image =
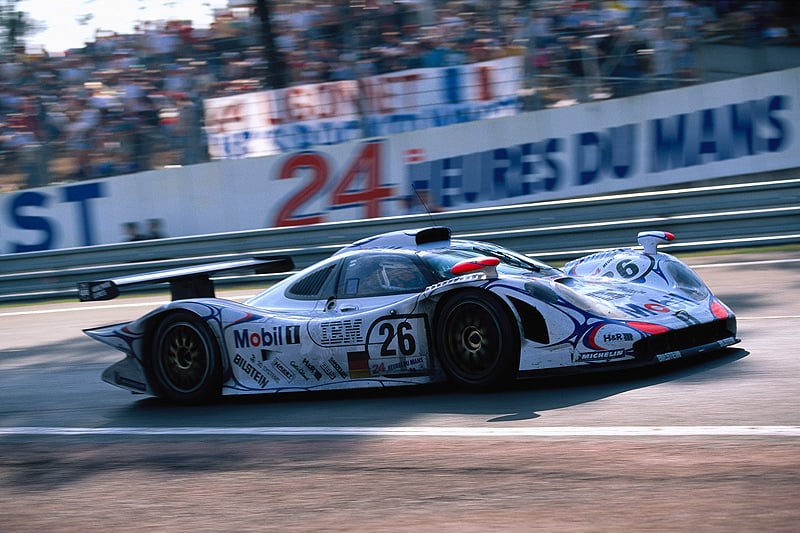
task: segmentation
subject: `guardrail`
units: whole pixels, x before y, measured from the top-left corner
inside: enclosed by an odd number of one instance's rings
[[[635,234],[642,229],[662,229],[678,234],[679,241],[668,246],[671,252],[800,242],[800,179],[775,180],[634,193],[417,215],[257,230],[95,246],[42,252],[32,252],[0,256],[0,302],[74,296],[77,282],[104,277],[112,277],[228,259],[246,254],[290,254],[299,269],[326,257],[342,246],[362,237],[393,230],[432,225],[450,226],[455,236],[495,242],[545,260],[567,260],[590,252],[635,244]],[[249,276],[223,279],[220,283],[239,283],[262,278]]]

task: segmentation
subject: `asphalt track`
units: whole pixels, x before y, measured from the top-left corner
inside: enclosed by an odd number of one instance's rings
[[[97,303],[62,302],[0,307],[0,531],[143,531],[460,531],[796,531],[800,518],[797,503],[800,486],[800,363],[797,341],[800,325],[800,251],[686,259],[738,315],[741,343],[713,356],[645,372],[524,382],[503,393],[467,394],[447,387],[230,398],[212,406],[181,408],[118,390],[100,381],[100,370],[119,358],[115,352],[81,334],[81,328],[134,319],[164,298],[154,295]]]

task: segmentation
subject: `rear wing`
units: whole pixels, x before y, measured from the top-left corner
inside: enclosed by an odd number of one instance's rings
[[[258,274],[285,272],[291,270],[295,265],[289,256],[259,257],[177,268],[100,280],[83,282],[78,282],[78,297],[80,301],[91,301],[110,300],[119,296],[121,286],[150,285],[163,282],[169,282],[172,300],[191,298],[215,297],[214,282],[210,279],[213,274],[241,270],[253,271]]]

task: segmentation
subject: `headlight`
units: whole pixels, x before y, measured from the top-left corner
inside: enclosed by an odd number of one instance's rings
[[[704,282],[687,266],[678,260],[670,260],[662,264],[663,271],[672,281],[672,287],[676,290],[682,292],[699,301],[703,300],[709,296],[710,292]]]

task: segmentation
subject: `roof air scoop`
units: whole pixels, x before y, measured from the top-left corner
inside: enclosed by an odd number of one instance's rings
[[[657,248],[659,244],[671,242],[675,239],[675,235],[669,232],[659,231],[645,231],[638,233],[637,238],[638,242],[644,249],[644,253],[648,255],[653,255],[657,253]]]
[[[433,227],[423,228],[416,233],[416,244],[418,245],[427,244],[435,242],[445,242],[450,240],[451,236],[450,228],[442,226],[435,226]]]
[[[450,241],[451,233],[449,227],[439,226],[434,226],[418,229],[393,231],[362,239],[345,246],[336,252],[337,254],[352,250],[361,249],[394,248],[419,250],[425,247],[431,247],[445,245]]]
[[[469,259],[456,263],[451,269],[451,271],[455,276],[477,272],[485,272],[488,277],[496,278],[498,276],[496,268],[500,261],[497,257],[485,256]]]

